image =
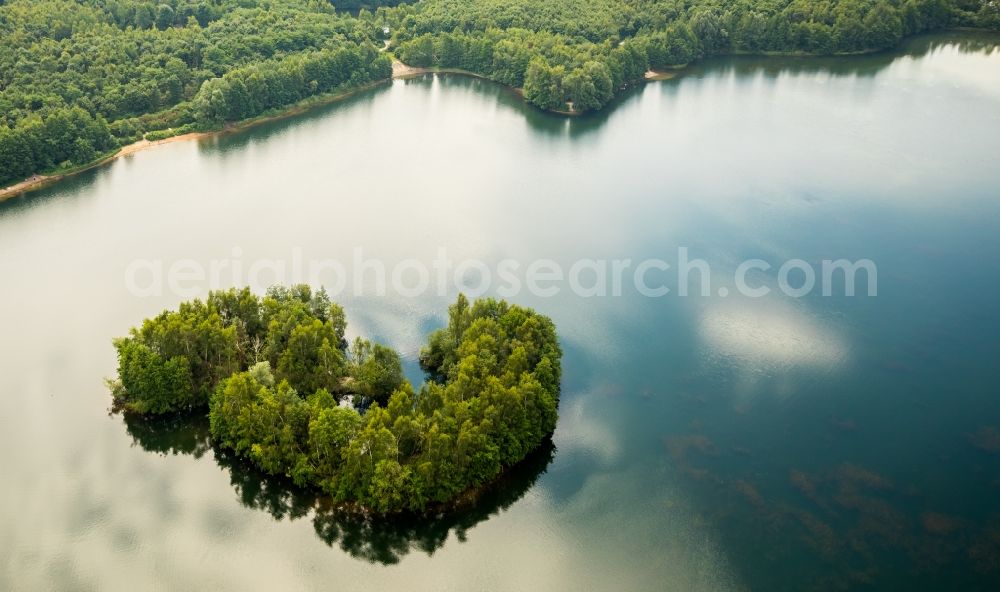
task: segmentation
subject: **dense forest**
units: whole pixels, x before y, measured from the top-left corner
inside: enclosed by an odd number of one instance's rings
[[[212,292],[205,301],[195,300],[146,321],[125,338],[114,341],[119,360],[118,378],[110,383],[116,407],[130,414],[152,416],[207,408],[213,442],[248,459],[267,473],[290,477],[297,485],[318,487],[338,501],[355,503],[374,512],[418,511],[450,501],[463,492],[484,485],[535,450],[555,428],[560,387],[561,353],[552,321],[527,309],[488,299],[471,304],[462,296],[449,310],[448,326],[432,334],[419,359],[428,379],[417,392],[404,378],[399,355],[391,348],[358,338],[350,346],[345,339],[345,313],[322,292],[314,293],[306,286],[272,289],[261,299],[247,289]]]
[[[409,64],[464,69],[524,90],[526,100],[545,109],[586,111],[603,108],[617,90],[641,80],[649,69],[681,66],[707,56],[740,53],[848,54],[892,48],[905,36],[951,27],[1000,28],[1000,2],[979,0],[643,0],[426,0],[382,12],[393,29],[393,42],[402,61]]]
[[[951,27],[1000,28],[1000,2],[993,0],[422,0],[409,4],[391,0],[284,0],[0,0],[0,186],[36,173],[80,166],[138,138],[155,139],[191,130],[216,129],[225,123],[273,112],[310,97],[355,88],[391,77],[391,54],[410,65],[463,69],[524,90],[526,101],[545,109],[580,112],[602,108],[620,90],[642,79],[648,70],[682,65],[706,56],[735,53],[839,54],[892,48],[905,36]]]
[[[170,0],[163,2],[120,0],[17,0],[0,3],[0,184],[44,171],[88,163],[100,155],[153,131],[164,135],[217,126],[223,121],[250,118],[317,94],[355,87],[391,77],[391,59],[376,49],[376,38],[382,33],[370,21],[336,13],[329,3],[304,0],[268,1],[244,0]]]

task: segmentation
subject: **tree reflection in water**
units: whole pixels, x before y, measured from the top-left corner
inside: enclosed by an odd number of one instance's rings
[[[469,530],[519,501],[547,469],[557,450],[549,437],[521,462],[507,470],[494,482],[472,494],[463,496],[457,504],[422,514],[400,514],[388,516],[370,516],[337,508],[329,498],[314,491],[297,487],[286,479],[265,474],[230,452],[211,446],[208,417],[196,414],[165,417],[137,417],[123,414],[124,425],[134,444],[148,451],[164,455],[185,454],[200,458],[210,451],[216,462],[229,472],[231,482],[243,506],[268,512],[273,518],[293,520],[311,516],[316,535],[329,546],[337,545],[353,557],[375,563],[395,564],[413,549],[430,555],[443,546],[453,530],[458,541],[464,541]]]

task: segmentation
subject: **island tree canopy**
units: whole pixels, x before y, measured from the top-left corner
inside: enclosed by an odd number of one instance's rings
[[[484,485],[533,450],[555,429],[559,394],[561,352],[551,320],[530,310],[488,298],[471,305],[462,295],[450,309],[448,326],[432,334],[419,359],[429,378],[417,391],[403,377],[399,355],[388,347],[358,338],[349,350],[344,337],[345,323],[342,309],[306,286],[271,289],[261,300],[247,289],[211,293],[205,302],[195,300],[144,322],[127,337],[114,341],[119,355],[119,379],[111,384],[116,405],[132,414],[160,414],[207,407],[214,442],[248,459],[268,473],[287,476],[299,485],[319,487],[340,502],[353,502],[377,512],[420,510],[450,501],[464,491]],[[345,395],[354,395],[355,406],[343,404]]]

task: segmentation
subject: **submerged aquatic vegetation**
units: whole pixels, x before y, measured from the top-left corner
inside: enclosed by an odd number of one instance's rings
[[[993,454],[1000,454],[1000,430],[992,426],[984,426],[968,436],[969,441],[975,448]]]

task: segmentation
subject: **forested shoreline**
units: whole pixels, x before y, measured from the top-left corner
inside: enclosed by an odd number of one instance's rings
[[[546,110],[580,112],[602,109],[619,91],[643,79],[649,69],[676,67],[710,56],[747,53],[848,54],[891,49],[907,36],[954,27],[1000,30],[1000,3],[995,0],[736,0],[420,0],[412,4],[377,0],[331,3],[321,0],[162,0],[14,0],[0,3],[0,187],[38,173],[67,170],[89,163],[143,137],[153,140],[187,132],[219,129],[225,124],[280,111],[314,96],[347,91],[392,77],[392,55],[411,66],[462,69],[520,89],[529,103]]]
[[[583,112],[602,108],[622,89],[641,80],[649,69],[680,67],[702,58],[730,54],[776,54],[827,55],[863,53],[893,48],[905,37],[951,27],[1000,29],[1000,2],[976,0],[832,0],[821,2],[802,0],[640,0],[632,2],[621,0],[502,0],[470,2],[459,0],[424,0],[411,5],[402,5],[384,13],[394,33],[392,43],[402,62],[416,66],[435,66],[468,70],[506,85],[523,88],[526,101],[547,110]]]
[[[207,409],[213,443],[246,459],[267,473],[290,478],[298,485],[321,489],[336,501],[379,513],[424,510],[447,503],[490,482],[541,445],[556,427],[562,356],[552,321],[528,309],[485,298],[471,304],[462,296],[449,308],[448,325],[432,334],[418,361],[428,377],[417,391],[404,377],[399,354],[389,347],[359,338],[347,344],[345,312],[322,292],[303,286],[273,288],[261,299],[247,289],[212,292],[205,301],[195,300],[148,320],[115,343],[119,362],[117,379],[110,382],[115,408],[142,417]]]
[[[337,13],[331,4],[304,0],[269,2],[250,0],[173,0],[157,3],[126,0],[16,0],[0,6],[0,186],[36,173],[64,170],[86,164],[119,147],[144,138],[152,140],[193,131],[218,130],[224,121],[237,121],[280,110],[312,96],[351,89],[391,78],[391,59],[375,45],[380,32],[370,20]]]

